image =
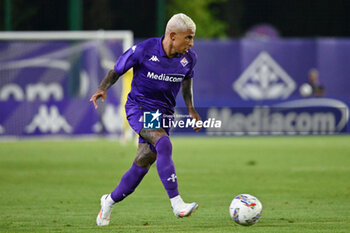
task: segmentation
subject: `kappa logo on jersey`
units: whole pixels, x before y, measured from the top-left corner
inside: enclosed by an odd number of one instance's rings
[[[184,68],[188,63],[188,60],[184,57],[180,62]]]
[[[42,104],[39,108],[38,114],[35,115],[31,123],[27,126],[26,125],[25,131],[28,133],[32,133],[38,128],[40,132],[45,133],[49,132],[52,133],[57,133],[61,130],[62,130],[67,133],[71,133],[72,132],[72,128],[67,122],[64,117],[60,115],[58,108],[55,106],[51,106],[50,108]]]
[[[157,56],[153,55],[149,60],[149,61],[158,62],[159,62],[159,60]]]
[[[296,88],[295,82],[293,80],[273,58],[266,52],[261,52],[257,57],[248,67],[242,74],[237,81],[233,83],[233,89],[244,99],[262,100],[267,99],[285,99],[289,97]]]
[[[160,118],[161,114],[158,109],[156,112],[144,112],[143,117],[143,128],[148,129],[156,129],[160,128]]]

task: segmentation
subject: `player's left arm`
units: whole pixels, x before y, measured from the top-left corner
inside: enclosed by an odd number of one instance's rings
[[[201,121],[201,117],[200,116],[195,109],[193,103],[193,93],[192,82],[192,78],[186,78],[182,83],[182,94],[190,116],[197,121]],[[201,127],[196,127],[193,129],[197,132],[201,130]]]

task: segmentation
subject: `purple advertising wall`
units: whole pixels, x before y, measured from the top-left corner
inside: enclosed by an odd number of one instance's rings
[[[281,100],[301,98],[299,87],[308,81],[308,72],[315,67],[319,73],[319,79],[325,90],[325,97],[342,99],[348,101],[350,96],[347,78],[350,71],[350,40],[340,39],[297,39],[262,41],[245,39],[224,42],[202,41],[196,43],[194,49],[198,55],[198,62],[196,66],[196,76],[194,80],[194,89],[197,105],[202,106],[231,106],[242,101],[252,101],[257,102],[273,100]]]
[[[214,129],[203,129],[207,133],[221,135],[262,134],[328,134],[349,132],[349,115],[350,91],[347,84],[350,71],[350,39],[303,39],[265,40],[243,39],[245,40],[221,41],[200,41],[195,44],[194,49],[198,55],[198,60],[194,82],[194,89],[195,103],[204,119],[210,118],[222,121],[222,127]],[[178,106],[184,107],[181,96],[177,96]],[[312,73],[316,73],[316,81],[310,82]],[[185,129],[175,129],[175,132],[180,132]],[[181,114],[187,111],[180,108]],[[311,90],[320,90],[315,92]]]
[[[348,109],[350,102],[350,91],[347,84],[347,77],[350,72],[350,39],[306,39],[264,40],[243,39],[222,41],[203,40],[195,42],[194,49],[198,55],[198,61],[195,69],[194,88],[194,96],[195,104],[203,120],[214,119],[221,121],[221,127],[203,129],[200,133],[214,135],[277,134],[331,134],[349,132]],[[118,135],[123,134],[123,108],[120,104],[121,94],[121,82],[108,91],[108,99],[97,112],[89,101],[106,72],[110,69],[122,51],[121,43],[110,41],[103,43],[99,41],[71,42],[0,42],[0,137],[63,135],[89,135],[93,134]],[[185,115],[184,104],[180,93],[177,99],[178,106],[177,113]],[[173,133],[190,133],[191,129],[174,128]],[[317,76],[315,81],[311,82],[311,73]]]
[[[22,42],[0,42],[0,137],[63,135],[81,135],[110,133],[117,134],[122,134],[122,113],[123,109],[120,105],[121,86],[113,88],[109,91],[106,103],[96,112],[89,100],[108,70],[112,68],[118,56],[122,55],[122,46],[120,42],[114,41],[103,42],[98,40],[77,42],[67,41],[36,42],[32,41]]]

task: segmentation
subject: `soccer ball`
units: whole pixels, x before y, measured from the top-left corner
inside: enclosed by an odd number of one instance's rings
[[[299,91],[301,96],[303,97],[307,97],[311,96],[312,92],[312,88],[310,84],[306,83],[304,83],[304,84],[300,86]]]
[[[256,223],[260,218],[262,214],[262,205],[260,201],[255,197],[249,194],[240,194],[233,199],[230,205],[230,206],[229,210],[231,218],[237,223],[241,225],[248,226],[250,226]]]

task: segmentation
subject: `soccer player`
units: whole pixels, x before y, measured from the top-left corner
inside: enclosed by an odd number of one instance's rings
[[[97,99],[105,100],[107,89],[113,85],[125,72],[132,68],[134,73],[131,89],[125,107],[127,118],[130,125],[139,136],[139,143],[136,157],[131,167],[123,176],[114,191],[101,197],[101,209],[96,220],[98,226],[109,225],[111,212],[114,204],[119,202],[132,193],[147,173],[151,165],[157,160],[156,165],[159,176],[169,197],[174,214],[178,217],[190,216],[198,207],[197,203],[185,203],[179,194],[176,174],[174,164],[172,160],[172,144],[169,138],[169,128],[150,129],[143,126],[143,112],[155,112],[152,117],[157,118],[161,114],[174,115],[175,100],[181,86],[182,94],[190,116],[197,121],[202,120],[193,105],[192,88],[193,69],[196,63],[196,55],[191,49],[196,29],[195,23],[187,15],[180,13],[171,17],[167,24],[164,37],[158,38],[151,38],[127,50],[116,62],[114,70],[110,70],[101,83],[99,89],[90,99],[97,110]],[[201,128],[195,126],[194,130],[198,132]]]

